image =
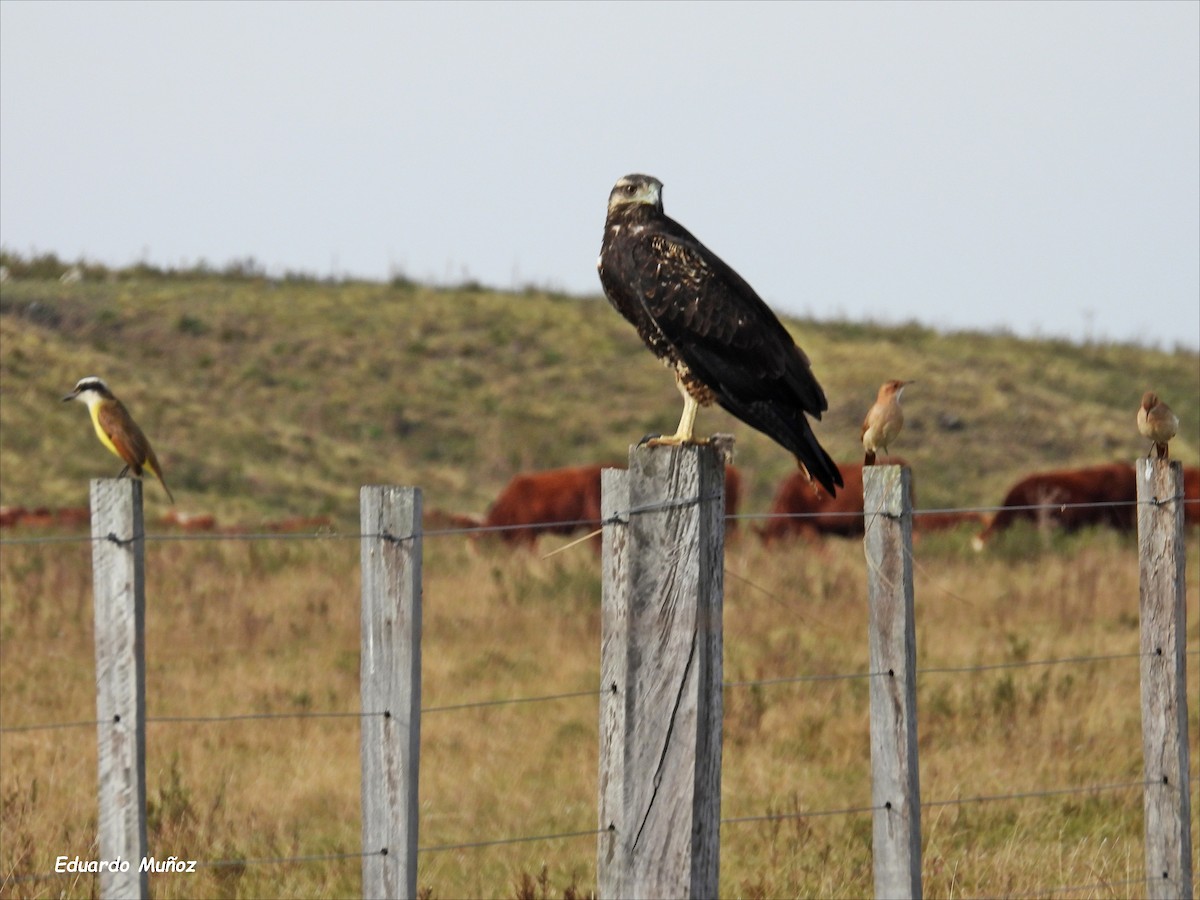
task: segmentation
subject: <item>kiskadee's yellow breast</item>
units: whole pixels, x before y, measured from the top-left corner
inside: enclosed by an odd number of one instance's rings
[[[123,459],[119,451],[99,421],[99,403],[88,403],[89,413],[93,423],[95,431],[101,443],[115,455]]]

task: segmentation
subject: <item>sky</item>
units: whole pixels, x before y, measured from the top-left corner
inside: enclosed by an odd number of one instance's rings
[[[502,289],[545,288],[583,296],[601,293],[595,269],[608,192],[620,175],[644,171],[664,181],[665,210],[738,271],[781,314],[926,326],[1200,349],[1200,4],[1191,2],[397,3],[133,3],[0,0],[0,244],[17,253],[47,252],[118,266],[143,261],[166,267],[254,259],[268,271],[451,284],[474,281]]]

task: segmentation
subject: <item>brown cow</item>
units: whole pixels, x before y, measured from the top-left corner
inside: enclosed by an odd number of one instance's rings
[[[55,515],[53,510],[48,507],[36,507],[38,508],[27,509],[20,520],[23,527],[44,528],[52,526],[55,521]]]
[[[1056,470],[1026,476],[1010,488],[1003,501],[1001,510],[994,515],[987,527],[973,539],[975,550],[981,550],[994,535],[1020,520],[1052,524],[1071,530],[1093,525],[1106,525],[1123,530],[1132,530],[1135,526],[1136,485],[1134,467],[1128,464],[1116,463],[1077,469]],[[1111,506],[1074,506],[1097,503],[1120,504]]]
[[[801,472],[794,473],[783,481],[777,491],[770,510],[773,517],[758,532],[766,542],[791,534],[800,534],[811,537],[820,534],[855,536],[864,534],[863,499],[863,464],[859,462],[838,463],[845,485],[832,499],[821,486],[808,481]],[[891,457],[889,463],[906,466],[907,462],[898,457]]]
[[[89,524],[91,519],[91,512],[90,507],[69,507],[58,509],[55,514],[55,521],[58,525],[69,528],[81,528]]]
[[[1184,505],[1184,518],[1187,526],[1200,526],[1200,467],[1184,467],[1184,496],[1186,501]]]
[[[482,524],[486,528],[495,528],[498,536],[509,544],[533,548],[539,534],[571,534],[578,531],[600,528],[601,510],[601,469],[615,466],[586,465],[582,466],[523,473],[514,476],[493,503]],[[726,515],[736,515],[740,496],[741,476],[733,466],[726,466]]]
[[[177,527],[188,532],[204,532],[216,530],[216,517],[209,514],[192,514],[179,511],[171,508],[161,519],[163,525]]]

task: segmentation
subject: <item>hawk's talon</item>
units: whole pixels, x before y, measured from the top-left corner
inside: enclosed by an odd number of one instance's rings
[[[668,436],[658,435],[648,435],[642,439],[638,446],[705,446],[711,443],[711,438],[705,438],[685,437],[677,434]]]

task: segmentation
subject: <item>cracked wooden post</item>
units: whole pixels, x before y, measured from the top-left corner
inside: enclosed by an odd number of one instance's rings
[[[94,596],[98,736],[99,814],[98,859],[116,863],[99,874],[99,896],[106,898],[149,897],[148,872],[140,865],[148,853],[145,758],[145,660],[144,527],[141,483],[140,479],[92,479],[90,487]]]
[[[870,734],[872,777],[874,887],[876,897],[911,898],[922,897],[920,807],[916,695],[916,654],[912,552],[911,471],[905,467],[891,465],[863,467],[865,529],[864,542],[868,570],[869,636],[870,684]]]
[[[701,898],[718,896],[722,699],[722,631],[725,462],[714,446],[632,447],[628,470],[605,470],[602,475],[603,551],[599,796],[598,894],[606,898]]]
[[[1176,900],[1193,897],[1186,661],[1186,605],[1182,463],[1156,459],[1140,459],[1136,463],[1140,598],[1140,669],[1144,767],[1144,820],[1147,896],[1153,900]]]
[[[362,867],[362,896],[373,898],[414,898],[417,894],[419,748],[420,744],[422,593],[422,491],[412,487],[364,486],[360,491],[362,602],[360,679],[361,703],[361,787],[363,858]]]

